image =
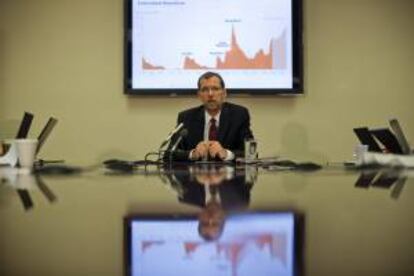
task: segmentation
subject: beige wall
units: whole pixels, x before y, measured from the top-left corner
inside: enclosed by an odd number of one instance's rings
[[[62,158],[74,162],[90,163],[111,157],[142,159],[146,152],[156,149],[162,139],[173,125],[178,111],[199,103],[193,98],[178,98],[158,97],[154,98],[128,97],[123,94],[123,0],[0,0],[0,118],[20,118],[24,110],[33,111],[37,116],[31,136],[35,136],[51,114],[61,120],[41,154],[45,158]],[[304,14],[305,95],[294,98],[272,97],[236,97],[229,100],[248,106],[251,112],[253,129],[260,143],[262,155],[281,154],[286,157],[296,159],[311,159],[317,161],[338,161],[350,158],[356,141],[351,128],[358,125],[383,126],[389,117],[394,116],[400,119],[409,137],[414,142],[414,127],[412,123],[414,116],[414,86],[411,75],[414,70],[414,16],[414,0],[304,0]]]

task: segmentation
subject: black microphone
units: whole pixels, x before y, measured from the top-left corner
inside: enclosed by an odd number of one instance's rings
[[[167,150],[164,155],[164,159],[165,161],[167,157],[170,163],[172,160],[173,153],[176,152],[178,146],[182,140],[182,139],[188,135],[188,130],[184,128],[178,133],[177,137],[171,147],[171,144],[168,150],[167,148]]]
[[[162,142],[159,148],[160,149],[162,149],[169,141],[170,143],[170,141],[176,133],[180,131],[184,126],[184,125],[185,124],[181,123],[175,127],[168,135],[166,139]]]
[[[179,144],[182,140],[182,139],[188,135],[188,130],[184,128],[184,129],[181,130],[178,135],[179,135],[172,147],[171,147],[170,151],[171,153],[174,152],[177,148]]]

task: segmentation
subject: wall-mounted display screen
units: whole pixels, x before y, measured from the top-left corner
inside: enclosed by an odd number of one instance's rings
[[[195,93],[198,76],[207,71],[215,71],[223,76],[229,93],[264,94],[299,94],[303,92],[302,57],[302,6],[300,0],[263,0],[259,1],[245,0],[168,0],[164,1],[152,0],[125,0],[125,93],[143,95],[166,94],[184,94]]]
[[[128,256],[127,265],[127,275],[139,276],[154,275],[252,275],[296,275],[297,245],[297,225],[295,215],[289,212],[283,212],[261,213],[254,213],[234,214],[227,217],[225,222],[223,231],[218,239],[207,241],[200,237],[198,229],[198,221],[196,217],[177,218],[167,217],[134,217],[126,219]]]

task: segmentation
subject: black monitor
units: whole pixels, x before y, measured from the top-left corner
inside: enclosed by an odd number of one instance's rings
[[[125,0],[125,69],[124,78],[126,95],[158,95],[162,94],[181,95],[195,93],[198,76],[207,71],[219,72],[224,79],[229,94],[269,95],[297,95],[303,93],[302,14],[302,0],[263,0],[259,1],[243,0],[224,1],[220,0],[174,1],[161,1]]]
[[[18,132],[16,136],[16,139],[23,139],[27,137],[33,120],[34,116],[33,114],[28,112],[24,112],[24,114],[18,130]]]
[[[354,132],[362,145],[367,145],[368,147],[368,151],[375,152],[382,152],[382,150],[380,146],[377,142],[372,135],[370,131],[367,127],[360,127],[352,129]]]
[[[56,125],[58,121],[56,118],[50,117],[47,123],[43,129],[42,130],[38,137],[38,143],[36,151],[36,155],[38,153],[44,144],[46,140],[49,136],[52,131]]]
[[[375,129],[370,129],[370,133],[384,145],[386,151],[390,153],[400,154],[404,154],[402,148],[394,134],[387,128],[377,128]]]

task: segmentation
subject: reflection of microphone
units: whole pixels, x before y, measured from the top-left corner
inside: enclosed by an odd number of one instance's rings
[[[162,149],[172,138],[172,137],[184,127],[184,125],[185,124],[181,123],[175,127],[168,135],[167,137],[162,143],[159,149]]]
[[[188,130],[184,128],[184,129],[181,130],[178,135],[180,136],[178,137],[173,145],[170,150],[172,154],[177,148],[179,144],[182,140],[182,139],[188,135]]]

